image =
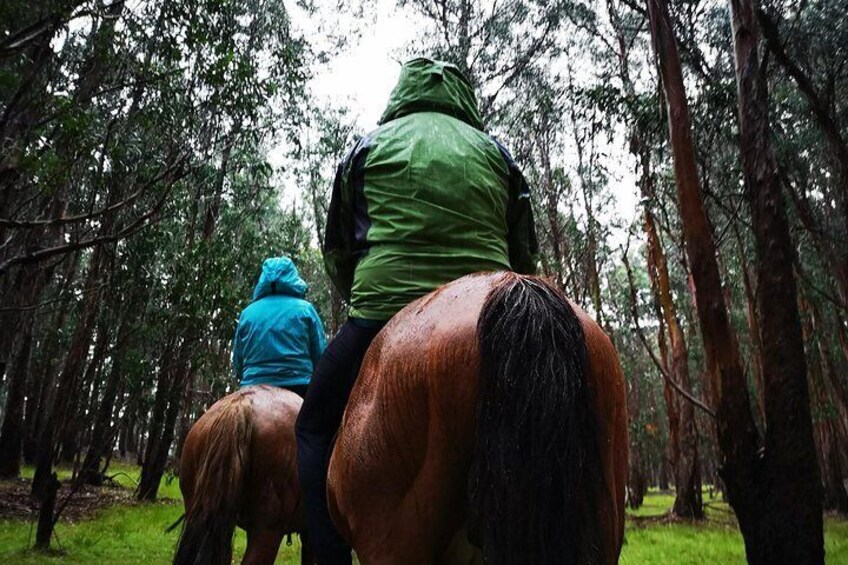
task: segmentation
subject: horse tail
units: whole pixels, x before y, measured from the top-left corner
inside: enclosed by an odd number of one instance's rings
[[[240,506],[252,432],[251,407],[250,400],[243,395],[237,395],[214,415],[200,453],[192,496],[186,502],[185,520],[173,561],[174,565],[227,565],[231,563],[233,535]]]
[[[600,473],[594,421],[587,382],[587,348],[580,320],[562,293],[542,279],[509,274],[489,293],[478,320],[477,333],[481,358],[480,383],[476,417],[476,440],[469,479],[470,530],[483,550],[484,562],[490,565],[522,563],[547,564],[599,563],[604,560],[595,518],[595,484]]]

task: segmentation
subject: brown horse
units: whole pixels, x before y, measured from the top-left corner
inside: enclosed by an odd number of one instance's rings
[[[184,444],[180,466],[180,485],[185,505],[185,520],[174,560],[175,564],[230,565],[233,534],[236,525],[246,530],[248,542],[243,564],[273,564],[284,535],[300,531],[303,543],[302,564],[313,564],[304,535],[305,516],[301,506],[296,470],[296,443],[294,425],[303,400],[291,391],[275,387],[261,385],[244,388],[216,402],[191,429]]]
[[[410,304],[395,316],[371,344],[349,402],[329,466],[328,497],[332,518],[364,564],[485,563],[493,564],[616,563],[621,550],[624,521],[624,490],[627,472],[627,422],[622,372],[613,345],[595,322],[542,279],[505,273],[466,276]]]

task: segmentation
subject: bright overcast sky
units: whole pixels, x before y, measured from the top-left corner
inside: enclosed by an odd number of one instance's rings
[[[315,14],[308,15],[295,5],[291,7],[294,24],[311,42],[319,41],[326,29],[349,37],[344,50],[325,64],[319,64],[312,69],[313,75],[307,87],[319,106],[335,105],[347,107],[359,133],[374,130],[400,73],[402,52],[415,34],[415,25],[408,11],[398,9],[395,0],[379,0],[370,4],[359,20],[353,20],[351,14],[334,14],[321,4]],[[283,176],[282,204],[287,206],[300,200],[301,191],[294,184],[294,178]],[[270,150],[269,160],[275,167],[286,166],[287,149],[284,143]],[[317,49],[328,47],[318,44]]]
[[[396,9],[394,1],[383,0],[374,3],[377,12],[366,15],[365,24],[361,37],[340,55],[318,71],[310,84],[317,97],[334,101],[345,101],[354,113],[357,124],[362,131],[369,131],[375,128],[399,75],[401,64],[401,51],[415,35],[415,26],[411,17],[403,11]]]

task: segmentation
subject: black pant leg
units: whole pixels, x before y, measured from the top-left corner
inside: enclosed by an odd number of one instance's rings
[[[298,463],[298,473],[302,494],[306,505],[309,536],[315,557],[321,565],[347,565],[351,563],[350,549],[334,527],[329,515],[326,497],[326,480],[333,439],[339,427],[350,393],[358,375],[362,361],[369,345],[379,331],[380,327],[363,327],[349,320],[330,343],[316,367],[297,421]]]
[[[302,398],[305,398],[308,389],[308,385],[302,384],[304,385],[292,385],[284,387],[285,388],[296,394]]]

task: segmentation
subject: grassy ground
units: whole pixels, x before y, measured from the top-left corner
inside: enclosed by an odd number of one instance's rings
[[[650,492],[640,510],[628,512],[630,519],[627,524],[625,545],[621,557],[622,565],[653,564],[698,565],[706,563],[735,564],[745,564],[743,541],[732,513],[725,503],[711,498],[704,492],[707,519],[701,523],[673,522],[663,519],[675,501],[673,495]],[[833,517],[825,517],[825,530],[826,563],[830,565],[848,565],[848,521]]]
[[[165,529],[181,515],[182,507],[177,483],[166,484],[164,480],[160,493],[163,498],[158,503],[121,505],[97,511],[93,516],[72,523],[62,522],[57,527],[54,545],[58,550],[48,556],[27,550],[34,535],[34,528],[27,522],[19,520],[0,521],[0,563],[40,564],[44,563],[163,564],[170,563],[178,532],[165,533]],[[724,503],[707,498],[707,521],[698,524],[671,522],[664,518],[673,502],[673,495],[650,492],[640,509],[630,514],[621,561],[624,565],[661,564],[744,563],[743,545],[732,515]],[[848,564],[848,521],[828,517],[825,524],[827,564]],[[299,564],[299,543],[295,536],[292,547],[282,545],[277,564]],[[113,472],[122,472],[115,480],[128,489],[133,487],[139,475],[136,467],[113,467]],[[245,534],[238,529],[235,542],[237,558],[243,554],[245,543]]]
[[[138,564],[151,565],[170,563],[177,540],[179,528],[169,534],[164,531],[182,515],[182,501],[177,480],[169,481],[164,477],[159,490],[160,501],[153,503],[136,503],[99,510],[90,518],[72,522],[61,521],[57,526],[53,545],[54,551],[47,555],[26,549],[34,542],[35,525],[21,520],[0,520],[0,563],[13,563],[22,565],[56,563]],[[109,474],[116,474],[114,481],[126,489],[134,489],[139,477],[139,468],[132,466],[112,463]],[[278,555],[277,564],[300,564],[299,539],[294,535],[291,548],[283,544]],[[245,548],[247,538],[242,530],[236,529],[235,552],[239,562]],[[70,470],[59,469],[59,479],[69,479],[71,474]],[[22,475],[26,478],[32,478],[33,468],[24,468]]]

